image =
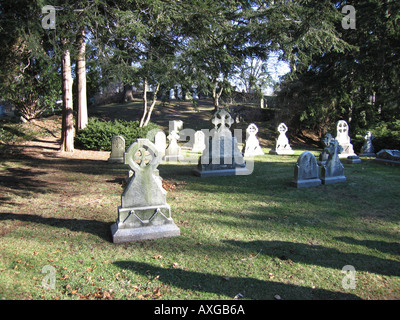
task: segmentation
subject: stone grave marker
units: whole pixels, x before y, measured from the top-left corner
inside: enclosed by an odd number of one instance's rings
[[[164,132],[163,131],[159,131],[155,134],[154,141],[155,141],[154,143],[157,150],[160,154],[162,156],[166,155],[165,154],[166,149],[167,145],[166,140],[166,136]]]
[[[243,158],[243,156],[238,147],[238,143],[236,137],[233,137],[229,127],[233,124],[233,119],[227,111],[222,108],[215,113],[211,122],[214,124],[214,128],[206,139],[206,148],[199,160],[198,167],[192,171],[196,176],[205,177],[231,175],[244,175],[252,173],[246,167],[246,163]]]
[[[342,146],[343,150],[341,154],[338,156],[341,158],[346,158],[349,156],[357,156],[354,152],[353,146],[350,141],[349,132],[349,127],[346,121],[342,120],[339,120],[336,125],[337,130],[337,134],[335,139],[337,140],[340,146]]]
[[[162,159],[154,145],[149,139],[139,139],[132,144],[124,155],[125,163],[132,169],[133,173],[121,197],[121,204],[118,208],[118,217],[115,223],[111,227],[112,238],[114,243],[145,240],[176,236],[180,236],[180,229],[176,226],[171,217],[171,210],[169,205],[166,201],[166,192],[162,186],[162,180],[158,172],[157,167]]]
[[[108,162],[115,163],[124,163],[125,142],[125,138],[119,135],[114,135],[111,141],[111,153]]]
[[[304,151],[299,157],[295,166],[294,171],[294,179],[293,183],[297,188],[310,187],[321,185],[321,180],[319,177],[319,167],[316,159],[314,155],[308,151]]]
[[[365,141],[362,147],[361,153],[360,156],[367,157],[372,157],[376,156],[376,155],[372,141],[375,137],[373,135],[369,130],[364,136]]]
[[[376,158],[374,160],[375,162],[396,166],[400,166],[400,150],[382,149],[376,154]]]
[[[165,155],[162,160],[169,161],[179,161],[183,160],[183,157],[181,153],[181,148],[178,144],[179,136],[178,132],[174,130],[167,137],[169,141],[169,144],[165,151]]]
[[[277,130],[279,133],[278,140],[277,138],[276,146],[275,150],[270,150],[269,154],[285,155],[289,155],[294,154],[294,152],[290,146],[289,141],[286,135],[286,133],[288,130],[287,126],[283,123],[282,123],[278,126]]]
[[[321,176],[322,184],[330,184],[347,181],[344,175],[344,168],[340,160],[339,155],[343,149],[336,139],[331,139],[328,146],[325,149],[329,156],[326,162],[322,167],[321,172]]]
[[[320,165],[324,165],[328,159],[329,155],[325,148],[330,144],[330,142],[333,138],[331,134],[330,133],[326,133],[322,141],[324,141],[323,142],[325,146],[323,150],[320,154],[319,156],[318,163]]]
[[[191,150],[193,152],[204,152],[202,151],[206,148],[205,141],[205,135],[203,131],[199,130],[194,133],[194,141],[193,146]]]
[[[256,134],[258,133],[258,129],[256,125],[252,123],[247,127],[246,132],[246,138],[245,145],[243,149],[244,157],[255,156],[260,155],[264,155],[264,153],[261,148],[259,144],[259,140],[257,139]]]

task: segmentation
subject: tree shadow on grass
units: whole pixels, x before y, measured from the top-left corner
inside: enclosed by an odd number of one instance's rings
[[[400,262],[388,259],[384,259],[365,254],[342,252],[337,249],[324,247],[320,245],[311,245],[300,243],[281,241],[252,241],[248,242],[229,240],[223,240],[223,242],[253,251],[256,250],[261,250],[262,254],[278,258],[282,260],[290,260],[296,263],[303,263],[341,270],[346,265],[352,265],[356,271],[362,271],[384,275],[393,276],[399,276]]]
[[[164,268],[145,263],[132,261],[117,261],[113,263],[124,270],[131,270],[144,276],[159,276],[158,280],[169,286],[174,286],[184,290],[205,292],[216,294],[222,298],[233,298],[240,292],[246,299],[261,300],[267,300],[274,299],[274,295],[280,295],[282,299],[289,300],[361,300],[356,295],[322,289],[314,289],[307,287],[270,281],[266,281],[253,278],[243,277],[232,277],[227,279],[215,274],[197,272],[184,270],[177,268]]]
[[[399,255],[400,257],[400,243],[396,242],[390,242],[390,243],[382,241],[372,240],[360,240],[349,237],[335,237],[336,240],[342,241],[351,244],[359,245],[378,250],[382,252]]]
[[[107,222],[93,220],[81,219],[68,219],[48,217],[43,217],[36,215],[24,214],[4,213],[0,213],[0,221],[13,220],[24,222],[31,222],[59,228],[66,228],[74,232],[79,232],[90,233],[99,237],[100,238],[109,242],[112,242],[112,238],[110,229],[111,223]]]

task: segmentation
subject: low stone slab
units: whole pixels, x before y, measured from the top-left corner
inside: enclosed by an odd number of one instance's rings
[[[332,177],[322,177],[321,180],[322,184],[326,185],[330,184],[341,183],[339,182],[344,182],[346,181],[346,177],[344,176],[336,176]]]
[[[113,223],[111,227],[111,231],[113,239],[113,243],[121,243],[135,241],[147,240],[165,238],[177,236],[180,236],[180,230],[174,223],[161,225],[162,226],[151,226],[139,228],[119,229],[117,223]]]
[[[362,160],[357,156],[348,156],[344,161],[345,163],[352,164],[358,164],[362,162]]]
[[[247,175],[252,174],[250,170],[244,167],[245,168],[220,169],[222,170],[203,170],[195,169],[192,171],[195,176],[202,177],[222,176],[237,175]]]

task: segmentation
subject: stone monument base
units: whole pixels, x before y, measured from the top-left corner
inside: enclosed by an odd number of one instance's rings
[[[358,164],[362,162],[360,158],[357,156],[348,156],[344,161],[345,163],[352,164]]]
[[[164,161],[172,161],[170,162],[178,161],[182,161],[184,160],[184,156],[180,155],[166,155],[161,159]]]
[[[109,157],[108,162],[113,163],[122,163],[122,164],[124,163],[124,159],[122,158],[110,158]]]
[[[298,188],[312,187],[317,186],[322,184],[321,179],[317,178],[313,179],[301,180],[294,180],[291,184]]]
[[[333,176],[335,177],[331,177],[321,178],[322,185],[323,183],[324,185],[338,183],[347,181],[345,176]]]
[[[238,167],[240,168],[226,169],[205,170],[194,169],[193,171],[192,171],[194,175],[201,177],[225,176],[234,175],[247,175],[252,174],[250,170],[244,167]]]
[[[161,225],[136,228],[122,229],[118,228],[118,223],[111,224],[111,231],[113,239],[113,243],[121,243],[126,242],[147,240],[163,238],[171,237],[180,235],[180,229],[173,223]]]

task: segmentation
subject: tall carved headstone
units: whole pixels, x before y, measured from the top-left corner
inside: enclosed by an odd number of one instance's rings
[[[275,150],[270,150],[269,154],[285,155],[289,155],[294,154],[294,152],[290,146],[289,141],[286,135],[286,133],[288,130],[287,126],[283,123],[280,123],[277,129],[279,133],[278,140],[277,138],[276,146]]]
[[[316,159],[314,155],[308,151],[304,151],[299,157],[295,166],[294,173],[294,179],[293,184],[298,188],[309,187],[321,185],[321,180],[319,177],[319,167]]]
[[[181,148],[178,144],[179,136],[178,132],[174,130],[167,137],[168,141],[169,139],[169,144],[165,151],[165,155],[162,160],[171,161],[180,161],[184,158],[181,153]]]
[[[166,192],[162,186],[162,180],[158,173],[157,167],[160,162],[161,158],[153,143],[147,139],[139,139],[132,144],[124,155],[125,162],[134,172],[129,181],[121,197],[121,206],[118,207],[118,218],[115,223],[111,226],[111,230],[114,243],[162,238],[176,236],[180,235],[180,231],[173,221],[169,204],[166,201]]]
[[[342,153],[340,153],[339,157],[342,158],[346,158],[350,156],[357,156],[354,152],[353,146],[350,141],[349,132],[349,127],[346,121],[342,120],[339,120],[336,125],[337,129],[337,134],[335,139],[337,140],[339,144],[343,149]]]
[[[318,163],[320,165],[324,165],[328,159],[329,155],[325,148],[328,146],[333,138],[331,134],[330,133],[326,133],[323,139],[324,147],[323,151],[321,152],[319,156]]]
[[[371,157],[376,156],[376,155],[372,141],[375,137],[373,135],[369,130],[364,136],[365,141],[362,147],[361,153],[360,156]]]
[[[114,135],[111,141],[111,153],[109,158],[108,161],[114,163],[124,163],[125,142],[125,140],[122,136],[118,135]]]
[[[329,155],[328,159],[321,169],[321,179],[323,184],[330,184],[347,181],[344,175],[344,167],[340,161],[339,156],[343,149],[336,139],[331,139],[331,140],[325,150]]]
[[[264,155],[264,153],[261,148],[259,144],[259,140],[257,139],[256,134],[258,133],[258,129],[256,125],[252,123],[247,127],[246,132],[246,138],[245,145],[243,149],[243,153],[245,157],[251,156]]]
[[[238,143],[236,137],[233,137],[229,127],[233,124],[233,120],[229,113],[223,109],[221,109],[215,113],[212,121],[214,128],[206,139],[206,148],[199,160],[197,168],[193,170],[194,174],[201,177],[232,175],[243,175],[250,174],[250,172],[246,167],[246,163],[243,158],[243,156],[238,147]]]

